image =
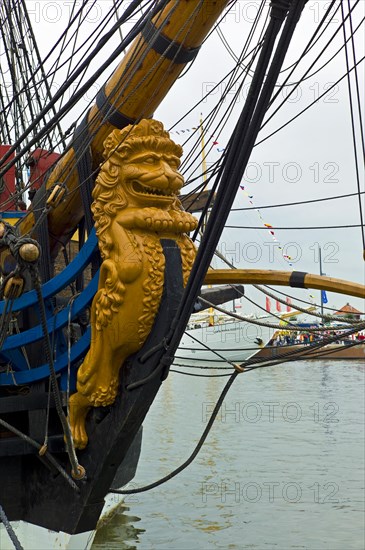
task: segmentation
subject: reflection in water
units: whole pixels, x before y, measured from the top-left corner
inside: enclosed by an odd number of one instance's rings
[[[104,550],[108,550],[111,548],[117,548],[121,550],[136,550],[136,546],[139,542],[139,534],[144,533],[144,529],[137,529],[134,525],[140,521],[140,518],[136,516],[128,515],[130,508],[124,505],[120,505],[117,511],[111,518],[106,525],[98,529],[93,545],[93,549]]]
[[[203,448],[192,465],[175,478],[154,490],[126,498],[126,506],[96,537],[92,550],[138,549],[143,550],[173,550],[222,548],[260,550],[361,550],[365,547],[364,532],[364,365],[360,362],[305,361],[262,369],[239,376],[230,391]],[[160,479],[185,461],[192,452],[206,425],[209,414],[226,381],[220,378],[192,378],[172,373],[166,381],[145,422],[142,453],[134,484],[139,487]]]

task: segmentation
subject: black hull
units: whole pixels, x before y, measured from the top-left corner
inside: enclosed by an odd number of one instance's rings
[[[80,492],[74,491],[61,474],[45,463],[45,458],[39,457],[36,450],[18,438],[10,437],[0,441],[0,466],[1,504],[10,520],[23,520],[54,531],[61,531],[71,534],[94,530],[104,505],[104,497],[112,486],[119,487],[133,478],[137,464],[140,447],[140,439],[138,432],[162,382],[162,373],[135,389],[127,390],[127,386],[152,374],[158,365],[165,349],[159,345],[169,330],[182,294],[183,286],[180,251],[174,241],[162,240],[166,260],[164,289],[159,311],[150,334],[142,349],[125,364],[121,370],[120,389],[116,402],[110,407],[91,410],[87,423],[89,442],[85,450],[77,453],[79,462],[86,470],[86,479],[76,482]],[[59,434],[50,437],[48,449],[70,475],[70,469],[64,449],[63,437]],[[38,424],[44,430],[44,409],[27,412],[35,430]],[[140,358],[153,347],[157,347],[146,362],[141,363]],[[39,433],[36,441],[43,441]],[[43,421],[37,424],[37,417]]]

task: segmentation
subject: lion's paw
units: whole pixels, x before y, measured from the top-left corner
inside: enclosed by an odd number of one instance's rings
[[[87,414],[90,408],[90,401],[78,392],[70,396],[69,405],[69,422],[75,448],[80,450],[85,448],[88,442],[88,437],[86,432],[85,423]]]

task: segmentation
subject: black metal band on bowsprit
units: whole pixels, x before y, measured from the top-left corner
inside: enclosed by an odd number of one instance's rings
[[[136,121],[124,115],[114,108],[107,97],[105,91],[105,87],[103,86],[98,93],[96,97],[96,104],[100,112],[104,117],[106,121],[110,123],[117,128],[121,129],[131,124],[134,124]]]
[[[199,51],[200,47],[190,48],[186,48],[181,44],[170,39],[163,35],[155,26],[152,21],[148,21],[141,33],[143,38],[154,51],[165,58],[170,60],[177,64],[186,64],[194,59]]]
[[[92,159],[90,147],[90,143],[88,129],[88,116],[89,112],[87,112],[81,123],[76,128],[74,134],[73,144],[76,160],[76,165],[78,173],[80,186],[80,192],[82,200],[87,230],[89,234],[94,224],[91,213],[92,193]]]
[[[305,278],[308,273],[307,272],[293,271],[293,272],[290,277],[289,281],[289,285],[292,287],[301,288],[306,288],[305,283]]]

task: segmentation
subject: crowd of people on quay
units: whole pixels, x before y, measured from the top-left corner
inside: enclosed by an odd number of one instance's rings
[[[330,337],[337,336],[340,338],[333,344],[347,344],[356,341],[365,343],[365,331],[363,331],[348,335],[343,331],[335,331],[331,330],[325,331],[320,334],[310,331],[311,332],[297,331],[282,330],[275,333],[268,345],[274,346],[297,345],[308,345],[320,342],[322,340]]]

